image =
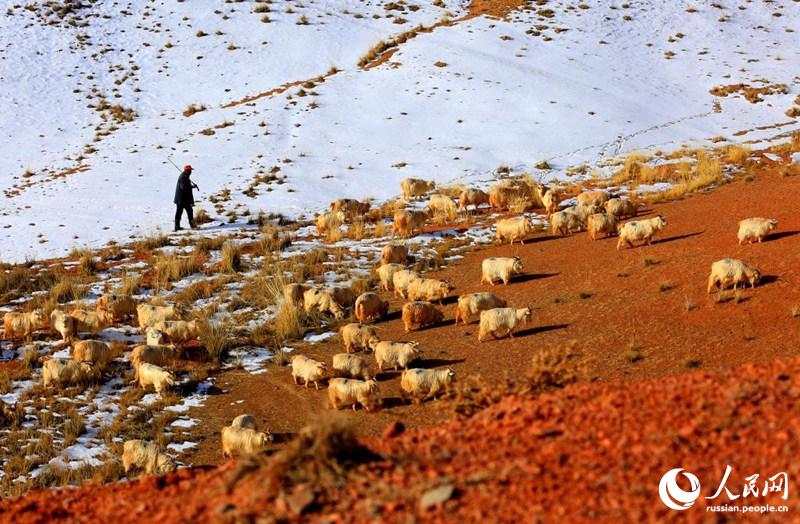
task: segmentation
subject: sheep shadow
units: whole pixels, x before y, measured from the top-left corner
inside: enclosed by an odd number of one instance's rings
[[[702,230],[704,231],[700,231],[678,235],[661,239],[655,239],[653,244],[661,244],[690,238],[696,236],[701,235],[706,231]]]
[[[464,363],[467,359],[451,359],[431,358],[426,359],[418,359],[414,361],[414,366],[421,368],[429,368],[444,367],[457,364]]]
[[[764,238],[762,242],[767,242],[776,241],[785,238],[794,236],[800,234],[800,230],[794,230],[792,231],[782,231],[771,234]]]
[[[391,397],[384,397],[381,402],[382,402],[382,409],[389,409],[406,406],[409,403],[401,397],[397,396]]]
[[[515,333],[515,337],[523,337],[547,332],[551,331],[560,330],[568,328],[570,324],[555,324],[549,325],[538,326],[519,331]]]
[[[398,378],[403,374],[401,369],[396,370],[390,369],[386,369],[382,371],[375,369],[373,379],[379,382],[384,382],[392,380]]]
[[[530,273],[526,274],[516,275],[510,279],[509,283],[521,283],[533,281],[551,277],[557,276],[561,273],[555,272],[557,273]]]
[[[457,303],[458,299],[458,295],[452,295],[443,299],[439,305],[447,305]]]
[[[402,316],[402,311],[403,310],[399,309],[398,310],[391,312],[390,312],[383,316],[381,320],[385,321],[396,320],[401,318]]]
[[[762,287],[777,282],[780,278],[776,275],[763,275],[760,279],[758,287]]]
[[[271,433],[273,440],[273,444],[283,444],[288,442],[292,440],[296,435],[296,433],[290,432],[280,432],[276,433]]]

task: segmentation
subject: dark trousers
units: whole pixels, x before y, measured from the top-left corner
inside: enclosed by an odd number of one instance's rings
[[[175,222],[175,227],[176,229],[180,227],[180,222],[184,209],[186,212],[186,214],[189,221],[190,227],[194,228],[194,222],[192,206],[190,205],[182,205],[178,204],[176,207]]]

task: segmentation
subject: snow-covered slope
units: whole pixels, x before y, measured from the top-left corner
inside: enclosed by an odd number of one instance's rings
[[[356,0],[257,3],[196,0],[189,2],[149,2],[133,0],[126,5],[95,1],[63,17],[36,1],[34,10],[10,7],[0,22],[0,187],[5,193],[0,216],[3,261],[58,254],[76,245],[97,244],[171,226],[175,170],[166,160],[195,165],[201,200],[228,187],[231,199],[220,204],[226,210],[262,209],[293,215],[309,214],[339,196],[387,198],[398,194],[398,181],[410,175],[447,182],[487,183],[500,164],[531,170],[543,159],[556,169],[536,174],[545,178],[564,176],[565,168],[645,147],[669,148],[718,136],[741,141],[763,138],[800,127],[785,115],[800,91],[800,39],[792,29],[800,25],[800,7],[794,1],[719,3],[661,0],[628,4],[599,0],[574,3],[552,1],[513,12],[508,20],[467,16],[469,1],[407,2],[401,6]],[[402,43],[386,63],[365,70],[356,63],[375,44],[419,25],[430,26],[446,17],[453,21]],[[787,91],[766,95],[753,104],[737,93],[717,98],[708,92],[712,87],[743,82],[754,87],[785,83]],[[136,112],[131,122],[114,122],[113,109],[96,111],[101,96],[123,116],[126,108]],[[206,110],[184,117],[189,104],[205,105]],[[247,100],[293,82],[287,90]],[[283,183],[265,182],[272,171]],[[199,204],[214,215],[213,205]]]

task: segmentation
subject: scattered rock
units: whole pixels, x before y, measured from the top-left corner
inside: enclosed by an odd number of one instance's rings
[[[453,484],[449,483],[426,491],[420,498],[419,503],[420,510],[424,511],[434,506],[440,505],[450,499],[454,492],[454,488]]]

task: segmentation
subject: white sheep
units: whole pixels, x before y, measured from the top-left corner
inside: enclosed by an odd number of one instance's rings
[[[405,264],[409,257],[409,252],[406,246],[394,244],[386,244],[381,249],[381,264]]]
[[[159,346],[167,343],[167,336],[163,332],[158,329],[154,327],[149,327],[146,331],[146,344],[150,346]]]
[[[95,376],[95,369],[90,363],[64,359],[49,358],[44,360],[42,367],[42,377],[43,385],[46,387],[52,383],[63,384],[74,384]]]
[[[608,193],[603,191],[587,191],[577,195],[577,204],[586,204],[591,206],[596,209],[602,208],[605,202],[609,200],[612,196]]]
[[[358,323],[350,323],[339,328],[339,334],[344,346],[345,350],[349,353],[355,349],[369,349],[369,343],[370,339],[378,339],[375,328]]]
[[[174,471],[176,468],[174,461],[166,455],[160,452],[158,446],[154,443],[147,443],[141,440],[129,440],[124,443],[122,458],[125,473],[127,474],[134,469],[142,469],[146,474],[153,475],[162,475]]]
[[[358,355],[347,353],[338,353],[333,356],[332,363],[333,370],[340,376],[352,378],[362,378],[368,381],[371,377],[369,366],[364,358]]]
[[[393,276],[396,272],[404,269],[404,265],[397,263],[384,263],[377,269],[377,273],[380,280],[380,287],[382,291],[391,291],[394,289],[393,282]]]
[[[156,330],[160,331],[167,339],[170,343],[182,343],[191,341],[199,338],[200,326],[199,322],[195,320],[190,321],[176,320],[174,321],[162,321],[155,323],[152,327]]]
[[[174,305],[166,306],[156,306],[145,304],[139,304],[136,309],[137,313],[137,317],[140,329],[144,330],[156,323],[161,321],[176,320],[180,317],[178,310]]]
[[[128,317],[133,317],[136,313],[137,302],[130,296],[111,294],[104,294],[96,300],[96,309],[99,311],[105,311],[109,313],[114,321],[118,321]]]
[[[424,301],[437,302],[441,305],[443,300],[448,296],[450,291],[455,288],[448,281],[435,279],[422,278],[418,278],[411,281],[407,289],[406,297],[410,300],[415,301]]]
[[[403,298],[407,298],[408,289],[412,281],[421,278],[414,270],[402,269],[394,272],[392,278],[395,296],[399,296]]]
[[[414,368],[405,370],[402,374],[401,379],[401,390],[412,397],[416,397],[422,394],[425,399],[431,398],[435,398],[436,394],[442,391],[446,391],[455,379],[455,373],[451,368],[438,370]]]
[[[548,218],[557,211],[560,199],[560,195],[554,190],[550,189],[551,190],[546,190],[542,195],[540,192],[540,198],[546,212],[546,217]]]
[[[411,198],[421,196],[435,188],[435,182],[412,178],[407,178],[400,181],[403,199],[407,201]]]
[[[455,202],[448,196],[443,194],[435,193],[430,196],[428,205],[426,209],[430,216],[437,216],[441,215],[446,217],[447,219],[452,220],[456,217],[457,209]]]
[[[284,286],[282,292],[284,298],[284,302],[296,308],[301,308],[303,305],[303,301],[304,293],[311,287],[305,284],[295,283],[291,283]]]
[[[307,314],[315,311],[322,313],[329,313],[338,319],[344,318],[346,313],[345,308],[336,301],[333,290],[319,287],[313,287],[304,292],[304,308]]]
[[[377,293],[371,292],[367,292],[360,295],[356,300],[354,310],[356,319],[362,323],[369,323],[382,318],[388,313],[389,305],[388,301],[383,301]]]
[[[480,324],[478,338],[479,343],[489,337],[500,338],[507,336],[513,337],[514,329],[521,324],[525,324],[529,322],[532,314],[531,309],[527,308],[494,308],[489,310],[485,310],[480,313]]]
[[[420,356],[419,343],[417,342],[372,341],[369,345],[374,352],[377,365],[380,371],[383,371],[384,367],[392,367],[396,370],[398,367],[407,368],[410,363]]]
[[[330,204],[330,209],[332,213],[342,212],[345,218],[351,220],[360,216],[366,215],[370,210],[371,204],[368,202],[363,202],[353,199],[342,198],[334,201]]]
[[[273,439],[272,435],[265,432],[261,432],[249,427],[239,427],[232,425],[221,428],[221,444],[223,457],[228,458],[240,455],[251,455],[265,450],[267,446]]]
[[[496,240],[501,243],[508,238],[510,244],[514,244],[515,239],[524,245],[524,238],[533,231],[530,221],[524,216],[498,220],[496,223]]]
[[[51,328],[61,335],[63,342],[70,343],[77,333],[77,323],[75,319],[60,309],[55,309],[51,312],[50,319]]]
[[[637,205],[632,200],[619,198],[612,198],[604,203],[604,208],[607,213],[616,217],[616,218],[633,217],[637,216]]]
[[[465,189],[460,192],[458,203],[458,207],[460,211],[467,211],[469,205],[474,205],[476,212],[480,205],[489,204],[489,195],[484,191],[477,189]]]
[[[320,236],[324,235],[330,230],[338,229],[345,220],[345,216],[343,212],[340,211],[336,212],[325,212],[317,216],[316,223],[317,232]]]
[[[508,303],[503,299],[491,293],[483,292],[465,294],[459,297],[455,314],[455,324],[457,325],[459,320],[466,324],[471,323],[474,317],[479,317],[481,311],[490,309],[506,307]]]
[[[772,219],[757,217],[743,220],[739,222],[738,237],[739,245],[741,245],[746,241],[751,244],[754,240],[760,243],[772,231],[777,228],[778,222],[776,219]]]
[[[711,293],[715,288],[723,289],[729,285],[733,285],[734,291],[741,284],[745,287],[749,283],[753,289],[760,281],[761,275],[759,270],[750,266],[741,260],[726,258],[713,263],[711,267],[711,272],[708,279],[708,293]]]
[[[323,380],[328,366],[323,362],[318,361],[302,355],[295,355],[291,361],[292,375],[294,384],[298,385],[298,379],[303,380],[306,388],[309,382],[313,382],[317,391],[319,388],[319,381]]]
[[[21,335],[26,339],[30,339],[35,331],[45,328],[45,324],[46,320],[43,311],[37,309],[30,312],[7,312],[4,316],[4,339],[11,339]]]
[[[607,213],[595,213],[590,215],[587,222],[587,231],[589,236],[592,240],[596,240],[601,233],[605,237],[615,234],[617,230],[617,221],[614,215]]]
[[[406,333],[418,329],[441,322],[444,317],[443,312],[437,309],[432,303],[423,301],[409,302],[403,305],[401,315],[404,327]]]
[[[97,340],[81,340],[74,343],[72,350],[72,357],[75,362],[89,362],[95,364],[98,369],[104,369],[110,361],[114,359],[110,346],[104,342]]]
[[[409,237],[422,230],[429,217],[427,211],[401,210],[397,210],[393,216],[392,237],[396,235],[403,237]]]
[[[334,378],[329,381],[328,392],[328,396],[330,407],[334,409],[339,409],[343,406],[352,405],[353,411],[356,411],[356,407],[359,403],[365,410],[370,411],[380,403],[378,383],[374,379],[366,381],[344,378]]]
[[[177,356],[177,349],[171,346],[151,345],[137,345],[131,352],[128,358],[136,372],[136,378],[138,381],[138,368],[141,363],[146,363],[160,367],[164,367],[171,364]]]
[[[113,323],[113,313],[105,310],[96,310],[92,311],[88,310],[76,309],[69,312],[68,314],[75,319],[77,331],[95,334],[103,330]]]
[[[246,428],[253,429],[253,430],[257,429],[256,418],[248,414],[242,414],[234,418],[232,422],[230,427],[239,428],[237,429]]]
[[[551,234],[556,235],[565,236],[573,232],[583,230],[584,224],[572,209],[568,209],[553,213],[550,217]]]
[[[622,247],[627,245],[632,247],[634,241],[645,241],[649,246],[652,242],[653,236],[667,225],[667,221],[665,217],[659,215],[650,219],[627,222],[618,228],[619,238],[617,245],[618,250]]]
[[[512,276],[517,274],[521,274],[523,267],[520,257],[489,257],[483,260],[481,266],[482,271],[481,284],[488,283],[493,286],[496,280],[502,281],[505,286]]]
[[[172,373],[158,366],[144,362],[141,362],[136,369],[136,373],[139,386],[143,389],[147,389],[147,387],[152,385],[157,394],[165,391],[168,387],[173,386],[175,383]]]

